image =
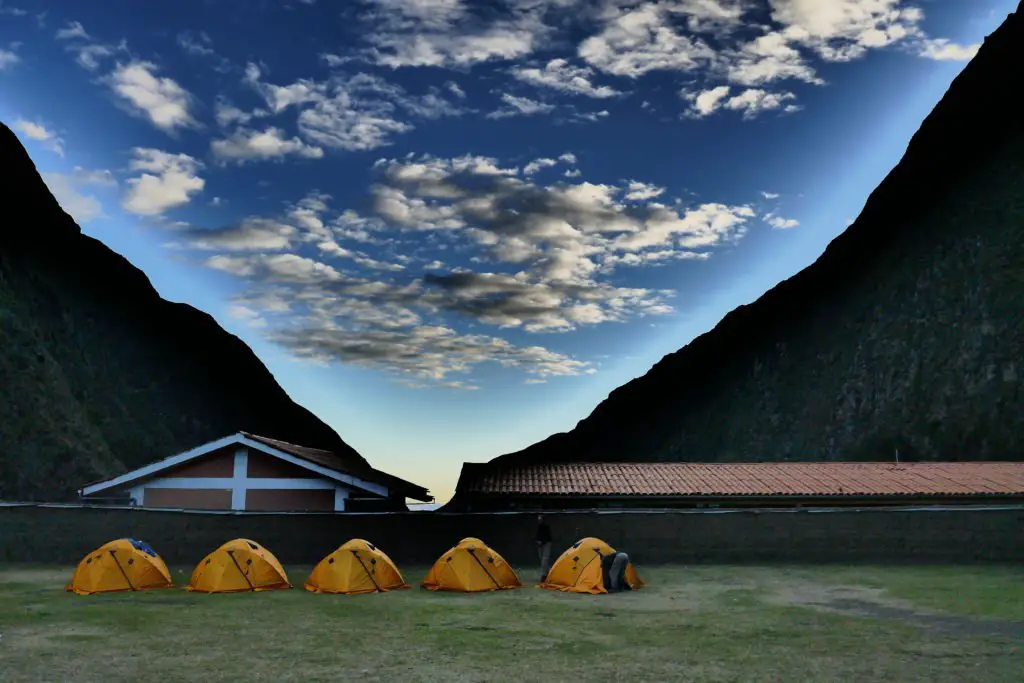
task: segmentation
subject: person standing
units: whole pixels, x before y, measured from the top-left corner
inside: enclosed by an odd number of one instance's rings
[[[535,538],[541,569],[541,582],[545,581],[550,567],[550,554],[552,542],[552,537],[550,527],[545,521],[543,515],[538,515],[537,520],[537,526]]]

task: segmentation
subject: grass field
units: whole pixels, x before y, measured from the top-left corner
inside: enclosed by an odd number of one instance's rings
[[[1020,683],[1024,678],[1024,567],[639,567],[650,588],[611,596],[568,595],[535,589],[536,573],[522,572],[525,589],[488,594],[433,594],[418,589],[354,597],[309,594],[300,589],[256,594],[208,595],[175,590],[79,596],[62,591],[72,568],[6,567],[0,567],[0,681],[233,681],[486,681],[490,683],[576,680],[594,683],[616,680],[738,682],[871,681]],[[288,567],[291,581],[300,587],[310,568]],[[408,582],[418,582],[426,568],[402,568]],[[174,570],[175,580],[184,583],[188,574]]]

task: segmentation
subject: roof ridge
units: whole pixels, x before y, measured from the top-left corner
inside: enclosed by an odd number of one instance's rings
[[[259,440],[271,441],[296,448],[333,454],[337,455],[336,451],[298,444],[297,444],[280,439],[264,436],[249,432],[241,432],[251,438],[255,438]]]

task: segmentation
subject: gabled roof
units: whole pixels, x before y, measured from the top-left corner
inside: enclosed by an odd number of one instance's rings
[[[380,496],[385,496],[392,490],[415,500],[432,501],[433,499],[425,488],[378,470],[371,470],[371,476],[355,475],[346,471],[343,459],[330,451],[305,447],[245,432],[235,434],[204,444],[188,451],[167,457],[114,477],[90,483],[78,491],[82,495],[89,495],[152,477],[171,468],[232,445],[243,445],[306,469],[320,476],[352,486]]]
[[[275,439],[246,432],[241,432],[242,435],[254,441],[258,442],[331,469],[343,472],[347,470],[344,459],[331,451],[297,445]],[[429,493],[428,489],[379,470],[373,469],[371,473],[373,480],[400,491],[404,491],[405,496],[419,501],[433,501],[433,497]]]
[[[763,462],[759,463],[584,463],[542,464],[518,467],[498,468],[488,464],[464,463],[456,494],[477,494],[499,496],[690,496],[696,497],[861,496],[891,497],[906,496],[975,496],[1024,495],[1024,462],[861,463],[839,462]]]

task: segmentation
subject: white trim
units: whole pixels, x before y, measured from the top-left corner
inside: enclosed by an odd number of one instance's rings
[[[349,495],[349,491],[341,487],[336,487],[334,495],[334,510],[337,512],[345,512],[346,502]]]
[[[87,496],[126,483],[131,482],[154,473],[185,462],[192,459],[235,443],[241,438],[241,434],[234,434],[217,440],[176,455],[168,457],[156,462],[107,480],[89,485],[78,491],[80,495]]]
[[[236,484],[241,481],[243,490],[331,490],[341,488],[336,483],[323,479],[269,478],[249,478],[238,480],[234,478],[215,477],[203,478],[198,477],[190,478],[167,477],[151,480],[137,488],[182,489],[206,489],[235,490]]]
[[[107,480],[89,485],[79,490],[79,496],[87,496],[152,475],[160,471],[183,463],[211,452],[234,444],[246,446],[298,466],[332,480],[385,497],[389,495],[388,487],[324,467],[294,456],[262,443],[248,438],[240,433],[237,433],[167,458]]]
[[[267,445],[239,435],[239,442],[253,448],[257,449],[291,463],[317,473],[323,476],[384,497],[388,497],[389,491],[387,487],[324,467],[289,454]]]
[[[231,508],[235,510],[246,510],[246,482],[248,467],[248,450],[244,447],[238,447],[234,453]]]

